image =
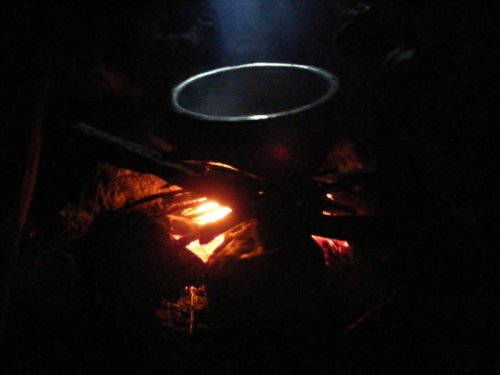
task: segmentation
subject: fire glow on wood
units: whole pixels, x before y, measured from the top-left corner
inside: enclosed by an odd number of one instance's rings
[[[182,210],[180,216],[199,228],[222,219],[232,212],[232,208],[222,206],[217,202],[208,200],[204,197],[196,200],[200,205]],[[333,259],[333,254],[344,255],[351,249],[351,245],[347,241],[312,235],[311,237],[322,251],[324,255],[326,266],[330,266]],[[226,237],[223,232],[207,243],[202,244],[199,239],[193,240],[185,247],[200,258],[203,262],[207,262],[209,258],[216,249],[224,243]],[[183,236],[177,234],[173,234],[174,239],[179,239]]]
[[[179,211],[171,216],[171,220],[176,221],[180,219],[182,223],[181,228],[189,228],[188,232],[184,229],[180,229],[174,224],[171,235],[175,240],[180,240],[188,235],[198,234],[202,227],[208,224],[216,222],[223,219],[233,211],[230,207],[222,206],[217,202],[204,197],[200,197],[186,201],[190,206]],[[349,255],[351,252],[351,244],[343,240],[323,237],[315,235],[311,235],[312,238],[323,253],[326,267],[331,265],[335,255]],[[194,239],[188,243],[185,247],[206,263],[215,250],[225,243],[226,237],[226,233],[220,233],[207,243],[201,243],[199,239]],[[330,200],[335,200],[334,193],[327,193],[326,198]],[[335,216],[331,211],[324,210],[322,215]]]
[[[216,202],[211,201],[200,204],[202,205],[195,208],[190,208],[183,211],[182,214],[183,217],[192,218],[193,223],[200,225],[205,225],[219,220],[223,218],[229,214],[233,210],[228,207],[221,206]]]
[[[220,234],[213,239],[209,242],[205,244],[200,244],[199,240],[193,241],[186,246],[187,250],[188,249],[199,257],[203,262],[207,262],[211,254],[224,242],[225,238],[225,234]]]

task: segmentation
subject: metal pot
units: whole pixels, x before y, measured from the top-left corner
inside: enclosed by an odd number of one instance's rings
[[[161,130],[162,136],[174,143],[183,156],[190,159],[214,160],[231,164],[267,178],[279,178],[313,173],[316,165],[324,156],[325,137],[322,130],[330,125],[328,113],[332,106],[323,106],[338,90],[338,80],[330,72],[312,66],[280,63],[254,63],[221,68],[196,75],[184,81],[173,89],[171,98],[174,111],[174,121]]]

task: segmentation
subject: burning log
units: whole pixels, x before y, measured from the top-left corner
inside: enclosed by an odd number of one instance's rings
[[[261,187],[262,181],[254,175],[232,168],[220,163],[184,161],[179,160],[171,154],[167,155],[161,151],[108,133],[88,125],[79,123],[74,125],[74,129],[83,136],[82,152],[96,155],[117,166],[155,175],[199,193],[210,197],[220,202],[225,203],[233,207],[252,201],[252,197],[256,196]]]

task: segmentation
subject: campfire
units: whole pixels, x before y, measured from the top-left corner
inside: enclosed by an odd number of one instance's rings
[[[131,207],[156,206],[169,222],[170,233],[166,234],[172,238],[177,244],[184,247],[193,253],[205,263],[218,247],[224,244],[226,237],[225,233],[231,226],[222,227],[217,233],[217,224],[237,214],[232,207],[221,204],[215,200],[169,183],[156,175],[137,172],[121,168],[114,167],[109,164],[103,164],[99,173],[106,176],[101,183],[98,201],[102,203],[94,211],[124,210]],[[311,232],[309,235],[323,253],[326,267],[332,264],[332,254],[347,254],[351,248],[351,244],[346,240],[326,236]],[[83,212],[80,207],[67,206],[60,214],[70,228],[77,228],[83,233],[90,222],[91,212]],[[333,209],[329,208],[320,211],[322,217],[334,217],[343,216],[347,213],[337,207]],[[342,194],[330,192],[324,194],[325,203],[335,203],[338,196],[344,200]],[[203,238],[202,233],[209,228],[213,228],[210,236]],[[239,223],[233,220],[233,226]],[[224,168],[229,169],[225,163]],[[259,195],[264,193],[259,191]]]
[[[102,132],[82,124],[76,128],[94,139],[120,147],[116,161],[123,165],[123,160],[130,161],[130,167],[139,166],[140,173],[106,164],[101,177],[100,196],[96,201],[103,205],[97,212],[138,210],[152,214],[152,226],[158,221],[164,229],[154,233],[167,239],[162,251],[172,257],[164,272],[167,278],[179,269],[179,276],[172,288],[176,290],[163,300],[157,314],[166,329],[192,334],[199,326],[210,327],[215,324],[209,316],[216,310],[223,322],[253,320],[249,312],[254,304],[262,307],[262,314],[258,319],[268,320],[264,315],[292,313],[297,303],[307,310],[306,306],[322,305],[323,301],[302,300],[304,295],[310,295],[318,285],[338,285],[339,290],[344,289],[341,284],[352,278],[352,292],[343,296],[346,305],[353,304],[347,323],[365,310],[367,305],[379,302],[379,296],[374,296],[372,272],[360,257],[352,240],[368,226],[358,228],[358,221],[348,221],[371,211],[364,203],[360,191],[365,166],[359,159],[353,144],[338,142],[315,178],[270,180],[220,162],[188,160],[164,161],[160,152]],[[273,295],[281,290],[296,291],[299,294]],[[72,219],[72,211],[67,209],[61,214],[68,219]],[[176,257],[182,258],[182,269],[178,267]],[[344,266],[356,272],[341,273]],[[74,218],[88,217],[78,212]],[[361,306],[358,300],[368,301]],[[293,305],[288,309],[282,305]]]

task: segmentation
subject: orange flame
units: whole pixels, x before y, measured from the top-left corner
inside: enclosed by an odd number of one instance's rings
[[[222,206],[218,203],[214,201],[208,201],[207,198],[200,198],[200,205],[193,208],[184,209],[179,215],[187,219],[197,226],[203,226],[207,224],[215,222],[222,219],[232,212],[232,209],[228,207]],[[185,247],[199,257],[202,261],[206,262],[210,256],[225,240],[225,234],[223,233],[217,236],[209,242],[205,244],[200,244],[199,240],[194,240]],[[182,236],[177,234],[172,234],[173,238],[178,239],[182,238]]]

